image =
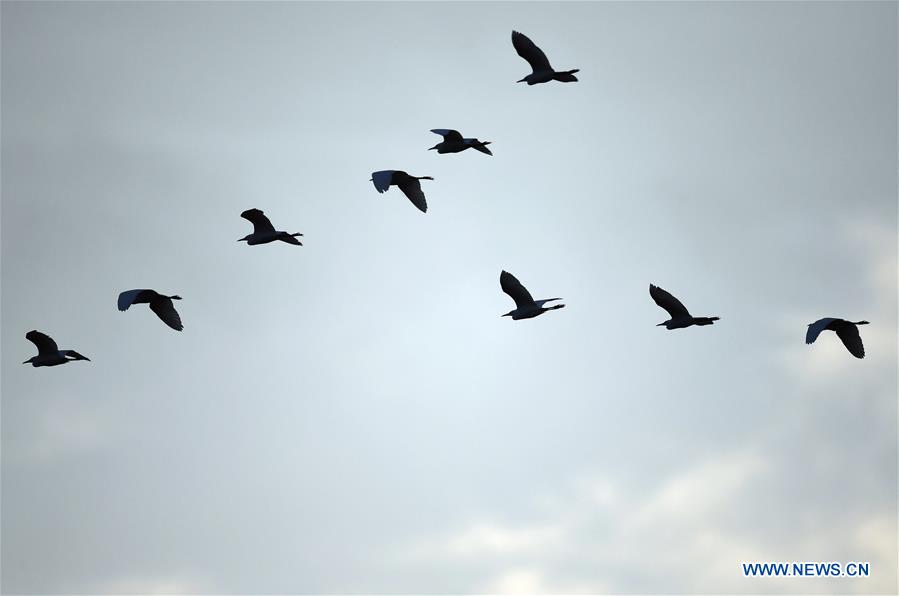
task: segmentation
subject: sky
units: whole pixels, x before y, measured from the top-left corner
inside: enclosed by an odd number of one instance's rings
[[[897,593],[897,4],[893,2],[385,3],[4,3],[0,4],[2,182],[0,384],[2,415],[2,593],[200,593]],[[744,578],[741,562],[869,561],[868,578]],[[530,71],[510,43],[512,29],[532,37],[558,70],[580,68],[577,83],[515,84]],[[514,306],[498,285],[503,268],[517,276],[536,298],[562,297],[567,307],[527,321],[500,317]],[[183,334],[167,328],[142,304],[118,313],[117,293],[136,287],[179,295]],[[824,316],[871,321],[860,329],[868,356],[855,360],[829,331],[805,346],[806,325]],[[669,317],[647,295],[650,282],[671,291],[695,314],[721,317],[713,326],[669,331],[655,325]],[[34,328],[92,359],[40,370],[21,363],[36,352],[23,335]],[[380,196],[368,178],[386,168],[422,176],[430,211],[422,215],[396,188]],[[241,211],[262,208],[278,229],[304,233],[302,247],[237,243],[251,230]],[[493,157],[473,151],[437,156],[432,128],[451,128],[492,143]]]

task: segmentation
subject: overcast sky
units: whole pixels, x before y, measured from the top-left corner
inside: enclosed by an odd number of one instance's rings
[[[568,592],[897,593],[897,6],[896,2],[614,3],[3,3],[2,8],[2,592],[7,593],[359,593]],[[754,561],[870,561],[872,577],[856,579],[744,579],[740,563]],[[577,84],[515,85],[530,69],[510,45],[513,28],[531,36],[558,69],[581,68]],[[567,307],[527,321],[499,317],[514,306],[498,285],[502,268],[514,273],[537,298],[564,297]],[[118,313],[117,294],[134,287],[181,295],[182,334],[167,328],[143,305]],[[806,347],[805,325],[825,316],[864,320],[865,360],[853,359],[830,331]],[[673,292],[696,314],[722,317],[714,326],[671,331],[654,326],[669,317],[647,295],[650,282]],[[251,230],[238,214],[251,207],[262,208],[280,230],[304,232],[304,247],[236,243]],[[36,352],[23,335],[35,328],[93,360],[40,370],[20,364]],[[395,188],[379,196],[368,179],[382,168],[435,177],[422,183],[430,209],[423,215]],[[493,158],[474,151],[437,156],[432,128],[454,128],[492,143]]]

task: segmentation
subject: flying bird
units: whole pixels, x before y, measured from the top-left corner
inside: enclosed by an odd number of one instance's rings
[[[579,80],[573,75],[580,70],[576,69],[565,71],[555,71],[543,51],[531,41],[528,37],[521,33],[512,31],[512,42],[518,54],[530,64],[533,72],[517,82],[526,82],[529,86],[540,83],[544,83],[554,80],[562,82],[575,82]]]
[[[302,233],[289,233],[282,231],[276,231],[268,218],[261,209],[252,208],[241,213],[241,217],[251,222],[254,227],[254,232],[237,241],[245,241],[250,245],[255,245],[269,243],[278,240],[291,244],[302,246],[302,243],[295,236],[302,236]]]
[[[59,350],[55,341],[47,335],[36,330],[31,330],[24,336],[38,348],[38,354],[22,363],[27,364],[31,363],[33,367],[54,366],[77,360],[83,360],[90,361],[90,359],[73,350]]]
[[[118,309],[125,312],[132,304],[138,304],[147,303],[152,311],[165,323],[174,330],[183,331],[183,326],[180,317],[173,305],[172,300],[181,300],[181,297],[176,295],[170,296],[162,295],[151,289],[134,289],[120,293],[118,300]]]
[[[669,330],[684,328],[694,325],[704,326],[713,324],[720,317],[693,317],[682,303],[676,298],[668,292],[661,288],[654,285],[650,284],[649,289],[650,294],[656,304],[668,312],[672,318],[656,326],[664,326]]]
[[[420,211],[427,212],[427,203],[419,181],[423,179],[434,180],[429,176],[411,176],[404,171],[386,170],[372,173],[372,181],[379,193],[383,193],[387,191],[391,185],[396,185]]]
[[[806,336],[806,344],[812,344],[823,330],[830,330],[834,331],[851,354],[857,358],[864,358],[865,354],[864,347],[857,326],[869,324],[869,321],[864,321],[853,322],[842,319],[841,318],[823,318],[809,325]]]
[[[551,301],[561,300],[561,298],[555,298],[539,300],[535,301],[529,292],[519,281],[514,275],[503,270],[500,276],[501,289],[515,301],[516,307],[517,308],[501,316],[511,316],[513,320],[532,318],[540,315],[547,311],[562,308],[566,305],[562,304],[547,307],[542,306]]]
[[[431,132],[443,136],[444,140],[433,147],[429,148],[430,151],[436,149],[439,154],[448,153],[457,153],[465,150],[469,148],[473,148],[488,155],[492,155],[492,152],[485,146],[492,143],[489,141],[480,141],[475,138],[463,138],[459,131],[448,129],[431,129]]]

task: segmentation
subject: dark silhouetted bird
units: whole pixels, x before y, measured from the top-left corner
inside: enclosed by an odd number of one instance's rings
[[[564,304],[556,305],[549,307],[542,306],[551,301],[561,300],[561,298],[555,298],[539,300],[535,301],[529,292],[519,281],[515,276],[503,270],[500,276],[500,282],[502,290],[514,300],[517,308],[501,316],[511,316],[513,320],[532,318],[551,310],[563,308]]]
[[[180,317],[173,305],[172,300],[181,300],[181,297],[176,295],[170,296],[162,295],[151,289],[134,289],[120,293],[118,300],[118,310],[125,311],[133,304],[147,303],[152,311],[165,323],[174,330],[183,331],[183,326]]]
[[[33,367],[54,366],[77,360],[83,360],[90,361],[90,359],[73,350],[59,350],[55,341],[45,334],[33,329],[24,336],[37,347],[39,354],[23,362],[23,364],[31,363]]]
[[[806,344],[812,344],[823,330],[830,330],[834,331],[851,354],[857,358],[864,358],[865,352],[863,344],[857,326],[869,324],[868,321],[851,322],[843,319],[835,318],[823,318],[807,326]]]
[[[420,211],[427,212],[427,203],[419,181],[423,179],[434,180],[429,176],[411,176],[404,171],[386,170],[372,173],[372,181],[378,192],[383,193],[387,191],[391,185],[396,185]]]
[[[251,222],[254,227],[254,232],[237,241],[245,241],[250,245],[255,245],[273,242],[279,240],[290,244],[303,246],[296,236],[302,236],[302,233],[290,233],[275,230],[268,217],[265,216],[263,211],[255,208],[241,212],[241,217]]]
[[[665,290],[654,285],[650,284],[649,289],[651,295],[656,304],[668,312],[671,317],[669,320],[658,324],[657,326],[664,326],[669,330],[684,328],[694,325],[704,326],[713,324],[720,317],[693,317],[679,300]]]
[[[459,131],[448,129],[431,129],[431,132],[443,136],[444,141],[428,149],[432,150],[436,149],[440,154],[447,153],[455,153],[463,151],[469,148],[473,148],[485,154],[492,155],[492,152],[485,146],[492,143],[489,141],[480,141],[475,138],[463,138]]]
[[[530,64],[533,72],[517,82],[526,82],[529,86],[540,83],[544,83],[554,80],[562,82],[575,82],[579,80],[573,75],[580,70],[576,69],[565,71],[555,71],[543,51],[532,42],[528,37],[521,33],[512,31],[512,42],[518,54]]]

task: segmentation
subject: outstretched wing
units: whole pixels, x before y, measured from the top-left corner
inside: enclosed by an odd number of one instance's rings
[[[55,341],[47,335],[36,330],[29,331],[25,337],[37,347],[39,354],[58,354],[58,347]]]
[[[425,196],[421,188],[420,181],[416,178],[412,177],[408,177],[399,185],[400,189],[419,210],[423,212],[427,212],[427,204]]]
[[[829,318],[822,318],[808,326],[806,337],[806,344],[812,344],[823,330],[827,329],[830,324],[838,319],[827,317]]]
[[[512,42],[518,54],[528,62],[534,72],[549,70],[553,70],[544,52],[538,47],[526,36],[516,31],[512,31]]]
[[[500,277],[500,282],[502,290],[514,300],[518,308],[533,305],[534,301],[530,293],[520,282],[516,277],[507,271],[503,270]]]
[[[651,296],[658,306],[666,310],[673,319],[691,316],[685,306],[676,298],[668,292],[657,286],[650,284],[649,292]]]
[[[835,324],[834,330],[850,353],[857,358],[864,358],[865,352],[863,344],[857,326],[851,322],[845,321],[841,321]]]
[[[381,193],[385,192],[389,189],[393,176],[394,170],[386,170],[372,173],[372,180],[376,189]]]
[[[125,292],[121,292],[118,298],[118,309],[121,311],[125,311],[133,304],[135,299],[143,292],[147,290],[143,289],[133,289]]]
[[[449,129],[431,129],[431,132],[435,133],[439,135],[443,136],[445,141],[454,141],[461,142],[463,139],[461,133],[455,130]]]
[[[275,230],[268,217],[265,216],[263,211],[256,208],[249,209],[241,213],[241,217],[251,222],[254,227],[254,233],[274,232]]]
[[[183,326],[180,317],[173,305],[172,300],[165,296],[162,296],[150,302],[150,307],[157,316],[171,328],[178,331],[183,331]]]

